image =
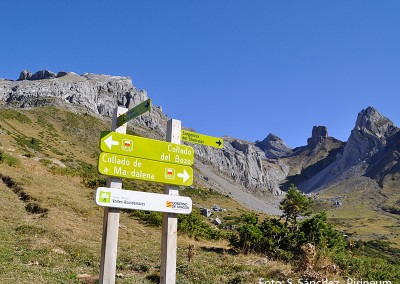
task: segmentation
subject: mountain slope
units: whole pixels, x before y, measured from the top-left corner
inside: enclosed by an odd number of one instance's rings
[[[0,101],[5,107],[23,108],[50,105],[55,105],[67,107],[74,111],[78,110],[104,116],[109,117],[116,106],[132,107],[147,99],[147,93],[134,87],[130,78],[124,77],[91,74],[87,73],[81,76],[71,72],[60,72],[56,74],[47,70],[39,71],[33,74],[26,70],[21,73],[18,81],[0,80]],[[261,161],[266,155],[251,144],[243,143],[236,139],[231,140],[227,139],[224,143],[228,146],[221,150],[216,150],[201,146],[196,146],[196,158],[204,162],[212,168],[217,168],[221,176],[230,180],[245,190],[252,191],[260,195],[265,195],[270,193],[281,194],[278,181],[275,174],[271,174],[266,171]],[[165,138],[167,117],[162,111],[160,107],[153,107],[151,113],[143,115],[133,121],[136,132],[146,137],[163,140]],[[243,150],[243,147],[248,147],[248,150]]]

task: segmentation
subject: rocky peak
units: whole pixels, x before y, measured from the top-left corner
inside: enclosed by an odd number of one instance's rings
[[[328,132],[327,127],[323,126],[314,126],[312,130],[312,137],[310,138],[308,138],[307,142],[308,146],[314,147],[318,144],[324,142],[328,137]]]
[[[372,107],[368,107],[368,108],[361,111],[358,115],[356,123],[354,130],[362,132],[365,134],[376,136],[376,137],[385,139],[393,134],[397,131],[395,126],[392,121],[385,117],[380,114],[376,109]]]
[[[57,75],[54,73],[50,71],[45,69],[46,70],[40,70],[33,74],[28,70],[24,70],[21,72],[18,80],[20,81],[25,80],[39,80],[55,78]]]
[[[286,145],[284,141],[282,139],[275,135],[271,133],[269,133],[267,137],[263,140],[261,141],[256,141],[255,145],[261,149],[265,154],[267,158],[271,158],[274,159],[290,155],[292,153],[292,149]]]
[[[353,129],[343,152],[343,156],[340,162],[340,169],[344,169],[352,166],[371,157],[386,146],[387,140],[399,130],[389,119],[380,114],[377,110],[372,107],[369,107],[361,111],[358,115],[355,127]]]
[[[19,79],[17,80],[21,81],[24,80],[28,80],[32,77],[32,73],[28,70],[23,70],[20,74]]]

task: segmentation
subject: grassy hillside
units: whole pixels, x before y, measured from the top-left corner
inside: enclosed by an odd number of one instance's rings
[[[97,175],[96,168],[100,132],[109,129],[110,121],[104,121],[87,114],[79,114],[56,108],[47,107],[26,111],[0,110],[0,171],[2,182],[0,182],[0,196],[3,205],[0,214],[0,275],[3,283],[96,283],[100,258],[103,209],[94,204],[93,197],[94,188],[104,183],[104,178]],[[253,255],[238,255],[229,249],[227,240],[212,241],[196,240],[181,233],[178,242],[178,257],[177,270],[179,283],[240,283],[236,281],[255,282],[260,277],[267,277],[279,273],[287,274],[291,271],[290,266],[279,262],[257,263],[261,256]],[[134,217],[131,211],[122,211],[121,215],[117,267],[118,276],[117,283],[157,283],[159,275],[161,229],[144,223],[142,219]],[[216,204],[229,210],[218,213],[218,217],[226,224],[248,210],[231,199],[209,189],[194,188],[181,192],[192,196],[195,205],[194,210],[198,216],[199,207],[205,206],[210,207]],[[161,192],[163,185],[130,180],[124,180],[124,188],[155,192]],[[193,261],[189,262],[187,256],[187,246],[194,243],[196,252]],[[211,222],[204,217],[205,222],[212,226]]]
[[[400,218],[399,213],[396,213],[400,203],[400,183],[398,178],[388,177],[388,181],[384,183],[384,187],[381,190],[376,182],[366,177],[360,177],[355,179],[351,179],[332,188],[317,194],[315,209],[318,211],[326,210],[330,218],[336,225],[340,229],[344,232],[354,241],[360,240],[365,241],[379,241],[391,247],[400,249]],[[334,202],[340,202],[338,207],[334,206]],[[400,261],[400,250],[399,250],[397,257]]]

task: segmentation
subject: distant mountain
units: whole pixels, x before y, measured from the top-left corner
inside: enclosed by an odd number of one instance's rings
[[[356,123],[347,142],[342,151],[339,152],[334,161],[322,169],[319,173],[302,184],[301,187],[304,191],[309,192],[328,187],[343,180],[358,176],[367,175],[367,170],[369,167],[369,176],[379,179],[383,177],[373,173],[383,172],[380,170],[387,167],[384,161],[390,161],[391,165],[390,168],[394,170],[399,160],[394,153],[391,159],[386,159],[382,158],[389,155],[388,152],[393,152],[398,145],[398,141],[395,135],[399,130],[389,119],[381,115],[374,107],[369,107],[361,111],[358,115]],[[376,164],[379,160],[381,163],[379,167]]]
[[[271,133],[261,141],[252,142],[230,137],[224,137],[225,146],[222,150],[193,144],[197,161],[207,167],[207,172],[212,172],[233,184],[241,186],[243,190],[257,196],[265,196],[271,194],[280,195],[292,182],[306,192],[317,191],[339,183],[344,180],[359,176],[364,176],[382,183],[387,175],[399,172],[400,140],[398,128],[371,106],[359,112],[355,126],[347,142],[343,142],[328,135],[328,129],[324,126],[314,126],[306,145],[293,149],[287,146],[283,140]],[[28,108],[51,105],[65,106],[74,111],[89,112],[105,117],[111,117],[113,108],[120,106],[129,108],[147,99],[147,93],[134,87],[130,78],[115,76],[88,74],[78,75],[72,72],[62,72],[54,73],[45,69],[34,73],[24,70],[17,81],[0,79],[0,102],[4,107],[19,108]],[[165,137],[167,117],[160,107],[153,107],[152,112],[134,120],[133,124],[136,132],[152,138],[161,139]],[[196,178],[205,185],[216,185],[206,174],[200,172]],[[230,192],[229,186],[220,186],[226,192]]]
[[[283,157],[290,155],[292,153],[292,149],[286,145],[284,141],[282,139],[271,133],[263,140],[261,141],[256,141],[255,145],[261,149],[265,154],[266,158],[273,158],[271,159]]]

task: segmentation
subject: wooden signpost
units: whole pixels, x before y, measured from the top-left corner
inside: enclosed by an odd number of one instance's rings
[[[100,284],[115,284],[119,218],[119,209],[146,210],[164,212],[162,228],[161,253],[161,267],[160,284],[176,284],[177,225],[177,214],[189,214],[192,210],[192,201],[189,197],[179,196],[178,188],[172,185],[190,186],[193,182],[193,171],[190,166],[194,164],[194,151],[192,147],[184,145],[180,145],[181,139],[188,142],[219,148],[223,148],[223,139],[187,131],[181,130],[181,121],[172,119],[167,122],[166,142],[126,134],[126,122],[150,110],[152,104],[150,98],[130,110],[118,107],[114,110],[111,131],[101,132],[100,147],[101,153],[99,157],[98,166],[99,173],[109,176],[107,180],[107,187],[101,187],[96,190],[95,200],[97,205],[104,207],[103,229],[99,280]],[[163,194],[132,191],[122,189],[122,182],[120,178],[126,178],[165,183]]]
[[[101,254],[100,269],[99,284],[115,284],[116,264],[117,254],[118,234],[120,210],[117,208],[105,207],[104,209],[103,228],[102,239]],[[119,133],[126,133],[126,124],[118,125],[118,117],[126,112],[126,108],[117,107],[113,112],[112,130]],[[107,177],[107,187],[111,188],[122,189],[122,183],[121,179],[111,177]]]
[[[103,232],[99,284],[115,284],[119,218],[119,208],[164,212],[162,235],[161,283],[169,284],[176,283],[177,216],[177,214],[190,214],[192,209],[192,200],[188,197],[179,196],[178,188],[165,184],[164,194],[159,194],[122,190],[122,181],[115,177],[138,179],[169,184],[189,186],[193,184],[193,170],[190,166],[194,161],[194,148],[180,144],[181,122],[177,120],[168,120],[167,133],[167,142],[149,139],[126,134],[126,122],[152,109],[150,99],[129,110],[118,107],[113,111],[112,132],[105,132],[101,133],[100,148],[103,152],[99,155],[98,169],[101,174],[108,175],[107,182],[107,187],[98,188],[95,197],[96,203],[100,206],[104,206]]]

